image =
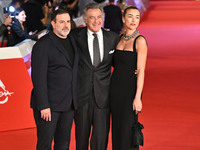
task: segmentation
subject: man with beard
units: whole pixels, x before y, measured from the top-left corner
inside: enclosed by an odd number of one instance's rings
[[[70,137],[72,124],[75,110],[77,107],[77,95],[76,90],[77,80],[78,59],[78,55],[75,43],[73,39],[69,34],[71,27],[70,21],[70,17],[69,13],[65,10],[59,9],[52,13],[51,23],[53,27],[53,31],[49,31],[49,33],[42,38],[34,45],[32,53],[32,74],[33,88],[31,98],[31,106],[33,109],[34,116],[37,128],[37,150],[50,150],[51,148],[53,137],[54,139],[54,150],[65,150],[69,149]]]

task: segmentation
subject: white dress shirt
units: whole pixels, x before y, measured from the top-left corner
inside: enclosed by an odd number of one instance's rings
[[[88,29],[87,36],[88,34],[88,47],[90,55],[90,57],[93,65],[93,42],[94,36],[93,35],[94,33]],[[100,56],[102,62],[103,59],[104,52],[103,39],[103,33],[101,28],[100,31],[96,33],[98,38],[100,51]]]

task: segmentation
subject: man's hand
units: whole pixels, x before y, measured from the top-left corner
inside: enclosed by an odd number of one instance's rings
[[[41,118],[46,121],[51,121],[51,112],[50,108],[45,109],[41,110]]]

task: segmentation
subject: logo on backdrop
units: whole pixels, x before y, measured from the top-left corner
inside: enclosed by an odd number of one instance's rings
[[[9,96],[12,96],[10,95],[15,93],[14,92],[10,92],[7,90],[6,90],[5,86],[1,80],[0,81],[0,104],[5,104],[8,100]]]

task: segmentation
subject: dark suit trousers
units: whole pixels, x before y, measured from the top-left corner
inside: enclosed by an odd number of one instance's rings
[[[69,148],[71,132],[72,125],[74,114],[74,110],[68,110],[70,111],[62,112],[57,112],[51,111],[51,119],[50,123],[48,120],[48,122],[41,119],[41,113],[38,111],[32,111],[34,112],[34,116],[37,128],[37,150],[51,150],[51,148],[53,137],[54,139],[54,150],[68,150]]]
[[[91,129],[91,126],[93,126],[91,136],[90,144],[91,150],[107,150],[108,136],[110,124],[110,117],[109,108],[100,109],[96,104],[95,100],[93,95],[91,99],[87,104],[86,103],[83,107],[79,108],[78,109],[75,113],[75,121],[76,129],[75,127],[76,141],[76,150],[88,150],[88,146]]]

